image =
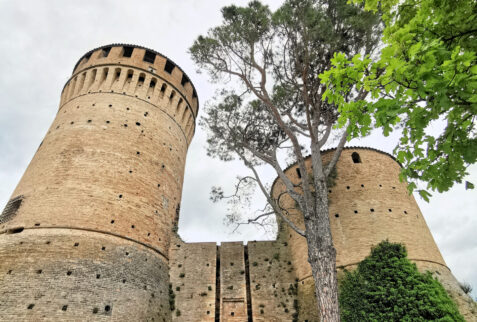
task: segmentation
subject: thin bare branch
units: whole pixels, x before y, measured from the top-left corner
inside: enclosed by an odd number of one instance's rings
[[[341,137],[337,147],[333,154],[332,158],[324,170],[324,174],[327,178],[335,166],[340,156],[348,137],[348,129],[346,129],[343,133]]]
[[[280,216],[290,227],[300,235],[304,237],[306,237],[306,232],[296,226],[293,222],[282,213],[281,209],[271,197],[268,191],[263,184],[258,174],[258,173],[251,163],[247,161],[244,158],[244,162],[247,167],[251,169],[262,192],[266,198],[268,202],[276,214]]]

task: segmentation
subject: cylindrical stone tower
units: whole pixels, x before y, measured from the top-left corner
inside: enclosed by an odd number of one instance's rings
[[[328,190],[329,204],[329,215],[333,240],[337,253],[336,265],[339,271],[344,268],[352,269],[370,253],[372,247],[387,239],[392,242],[405,244],[408,254],[408,258],[414,262],[421,271],[429,270],[436,275],[457,303],[462,313],[467,315],[470,305],[446,264],[432,236],[421,212],[413,196],[408,193],[407,183],[399,181],[400,165],[391,155],[371,148],[350,147],[343,150],[336,166],[336,177]],[[314,321],[318,319],[315,311],[309,309],[314,307],[314,282],[309,264],[306,240],[297,234],[284,223],[280,223],[279,240],[288,244],[295,268],[298,282],[298,300],[301,304],[300,320]],[[296,210],[295,203],[288,195],[282,195],[280,205],[290,213],[294,222],[304,229],[303,216]],[[286,169],[285,173],[293,182],[298,184],[302,175],[295,163]],[[277,179],[271,189],[276,199],[285,189],[283,183]],[[322,152],[325,165],[331,159],[334,149]],[[312,167],[309,157],[306,161],[307,168]]]
[[[187,75],[168,58],[154,51],[139,46],[115,44],[95,49],[85,54],[79,61],[63,90],[57,116],[0,217],[0,318],[8,320],[85,320],[107,318],[117,320],[170,321],[169,297],[168,252],[171,235],[176,229],[180,204],[186,153],[194,133],[198,104],[196,92]]]

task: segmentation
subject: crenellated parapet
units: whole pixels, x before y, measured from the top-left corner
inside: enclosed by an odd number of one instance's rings
[[[13,194],[0,216],[0,294],[4,295],[0,304],[0,320],[11,321],[191,321],[319,321],[306,240],[280,221],[278,238],[273,241],[243,242],[213,243],[184,243],[177,234],[182,188],[187,151],[194,134],[199,102],[194,87],[185,73],[168,58],[155,51],[137,46],[114,44],[92,50],[81,57],[63,90],[57,114]],[[337,254],[336,263],[339,270],[350,269],[368,255],[371,247],[385,239],[406,244],[410,259],[422,270],[431,271],[451,294],[468,321],[475,321],[475,304],[462,290],[443,260],[414,198],[408,193],[406,183],[398,180],[400,165],[391,155],[369,148],[344,148],[336,166],[337,176],[333,185],[328,186],[330,226]],[[278,178],[272,185],[272,193],[298,227],[304,228],[303,217]],[[299,184],[303,174],[294,163],[284,171],[294,184]],[[329,162],[334,150],[322,151],[323,163]],[[305,159],[306,169],[311,170],[311,159]]]
[[[189,144],[195,130],[195,122],[198,111],[198,98],[194,86],[185,72],[171,60],[155,51],[138,46],[114,44],[97,48],[82,56],[75,67],[72,75],[64,87],[61,95],[60,108],[79,97],[87,94],[108,93],[129,96],[148,103],[164,111],[180,125],[186,139]]]

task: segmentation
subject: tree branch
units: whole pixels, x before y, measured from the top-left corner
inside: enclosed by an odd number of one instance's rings
[[[279,206],[273,200],[263,184],[256,170],[251,163],[243,159],[245,165],[251,169],[262,192],[265,196],[268,202],[276,214],[277,214],[296,232],[300,235],[304,237],[306,237],[306,233],[295,225],[292,221],[283,214]]]
[[[335,152],[333,154],[332,158],[329,163],[324,170],[324,173],[325,177],[328,177],[332,170],[335,166],[340,156],[348,137],[348,128],[347,128],[342,135],[337,147],[336,148]]]

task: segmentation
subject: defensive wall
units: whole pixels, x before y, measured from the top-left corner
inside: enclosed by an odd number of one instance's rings
[[[330,222],[334,245],[337,253],[336,263],[339,274],[344,269],[352,269],[370,253],[371,248],[384,240],[405,244],[410,259],[414,262],[421,271],[431,271],[444,285],[452,297],[458,304],[462,314],[470,321],[477,320],[475,303],[461,290],[457,281],[448,268],[436,244],[421,212],[413,196],[408,193],[407,183],[399,180],[401,165],[389,154],[372,148],[346,147],[342,152],[335,168],[335,176],[328,189]],[[289,244],[291,257],[295,267],[298,287],[299,316],[305,320],[313,321],[317,320],[317,311],[308,309],[314,306],[314,284],[311,272],[311,267],[307,261],[308,251],[306,240],[278,219],[280,228],[277,240]],[[285,188],[281,180],[277,179],[272,186],[272,193],[276,199],[281,195],[280,204],[291,216],[298,227],[304,228],[303,217],[296,209],[294,200],[288,195],[282,195]],[[294,183],[298,183],[303,175],[295,163],[286,169],[285,173]],[[335,150],[331,149],[322,152],[324,165],[329,162]],[[309,157],[305,163],[310,173],[311,161]]]
[[[6,207],[0,215],[0,293],[3,299],[0,303],[0,320],[53,321],[73,320],[118,321],[318,321],[310,267],[307,261],[307,241],[279,222],[278,238],[273,241],[239,242],[221,243],[184,243],[177,234],[186,153],[194,133],[198,107],[197,94],[187,75],[167,57],[147,48],[132,45],[114,44],[92,50],[81,57],[63,90],[57,115]],[[413,197],[407,193],[406,184],[398,180],[400,165],[388,154],[370,148],[345,148],[337,164],[335,184],[329,187],[331,229],[336,249],[338,270],[351,269],[370,252],[371,247],[386,239],[406,244],[410,257],[421,270],[429,270],[440,279],[469,321],[475,320],[475,304],[462,291],[444,261]],[[293,200],[285,195],[279,201],[298,225],[304,227],[301,215],[295,209]],[[296,183],[301,179],[295,164],[284,172]],[[275,181],[272,191],[276,197],[285,190],[279,179]],[[329,161],[332,151],[324,151],[323,162]]]
[[[306,241],[285,224],[279,221],[279,231],[276,241],[254,241],[244,245],[240,243],[222,243],[219,247],[214,243],[183,243],[179,238],[171,249],[171,265],[170,278],[180,316],[173,314],[174,321],[214,321],[212,312],[216,312],[215,321],[297,321],[306,322],[319,321],[310,266],[307,260],[308,252]],[[408,256],[421,271],[429,271],[441,281],[468,321],[477,321],[475,303],[461,290],[457,281],[450,271],[440,253],[413,196],[408,193],[406,183],[399,181],[400,164],[389,154],[370,148],[350,147],[344,149],[336,167],[336,176],[329,188],[331,230],[337,253],[337,265],[340,278],[344,269],[351,270],[370,253],[371,248],[386,239],[404,244],[408,251]],[[296,209],[294,201],[283,192],[285,188],[278,178],[271,187],[275,199],[280,195],[280,205],[286,210],[297,225],[304,229],[302,216]],[[285,169],[285,173],[297,185],[302,175],[295,164]],[[323,151],[323,162],[328,163],[334,150]],[[311,159],[307,159],[306,164],[309,170]]]
[[[0,316],[4,319],[53,319],[66,320],[81,317],[88,319],[145,320],[170,321],[168,264],[170,239],[178,222],[186,153],[195,130],[198,101],[195,90],[187,75],[168,58],[154,51],[142,47],[118,44],[105,46],[90,51],[80,59],[63,90],[57,115],[16,189],[0,220],[0,294],[10,294],[9,300],[0,305]]]

